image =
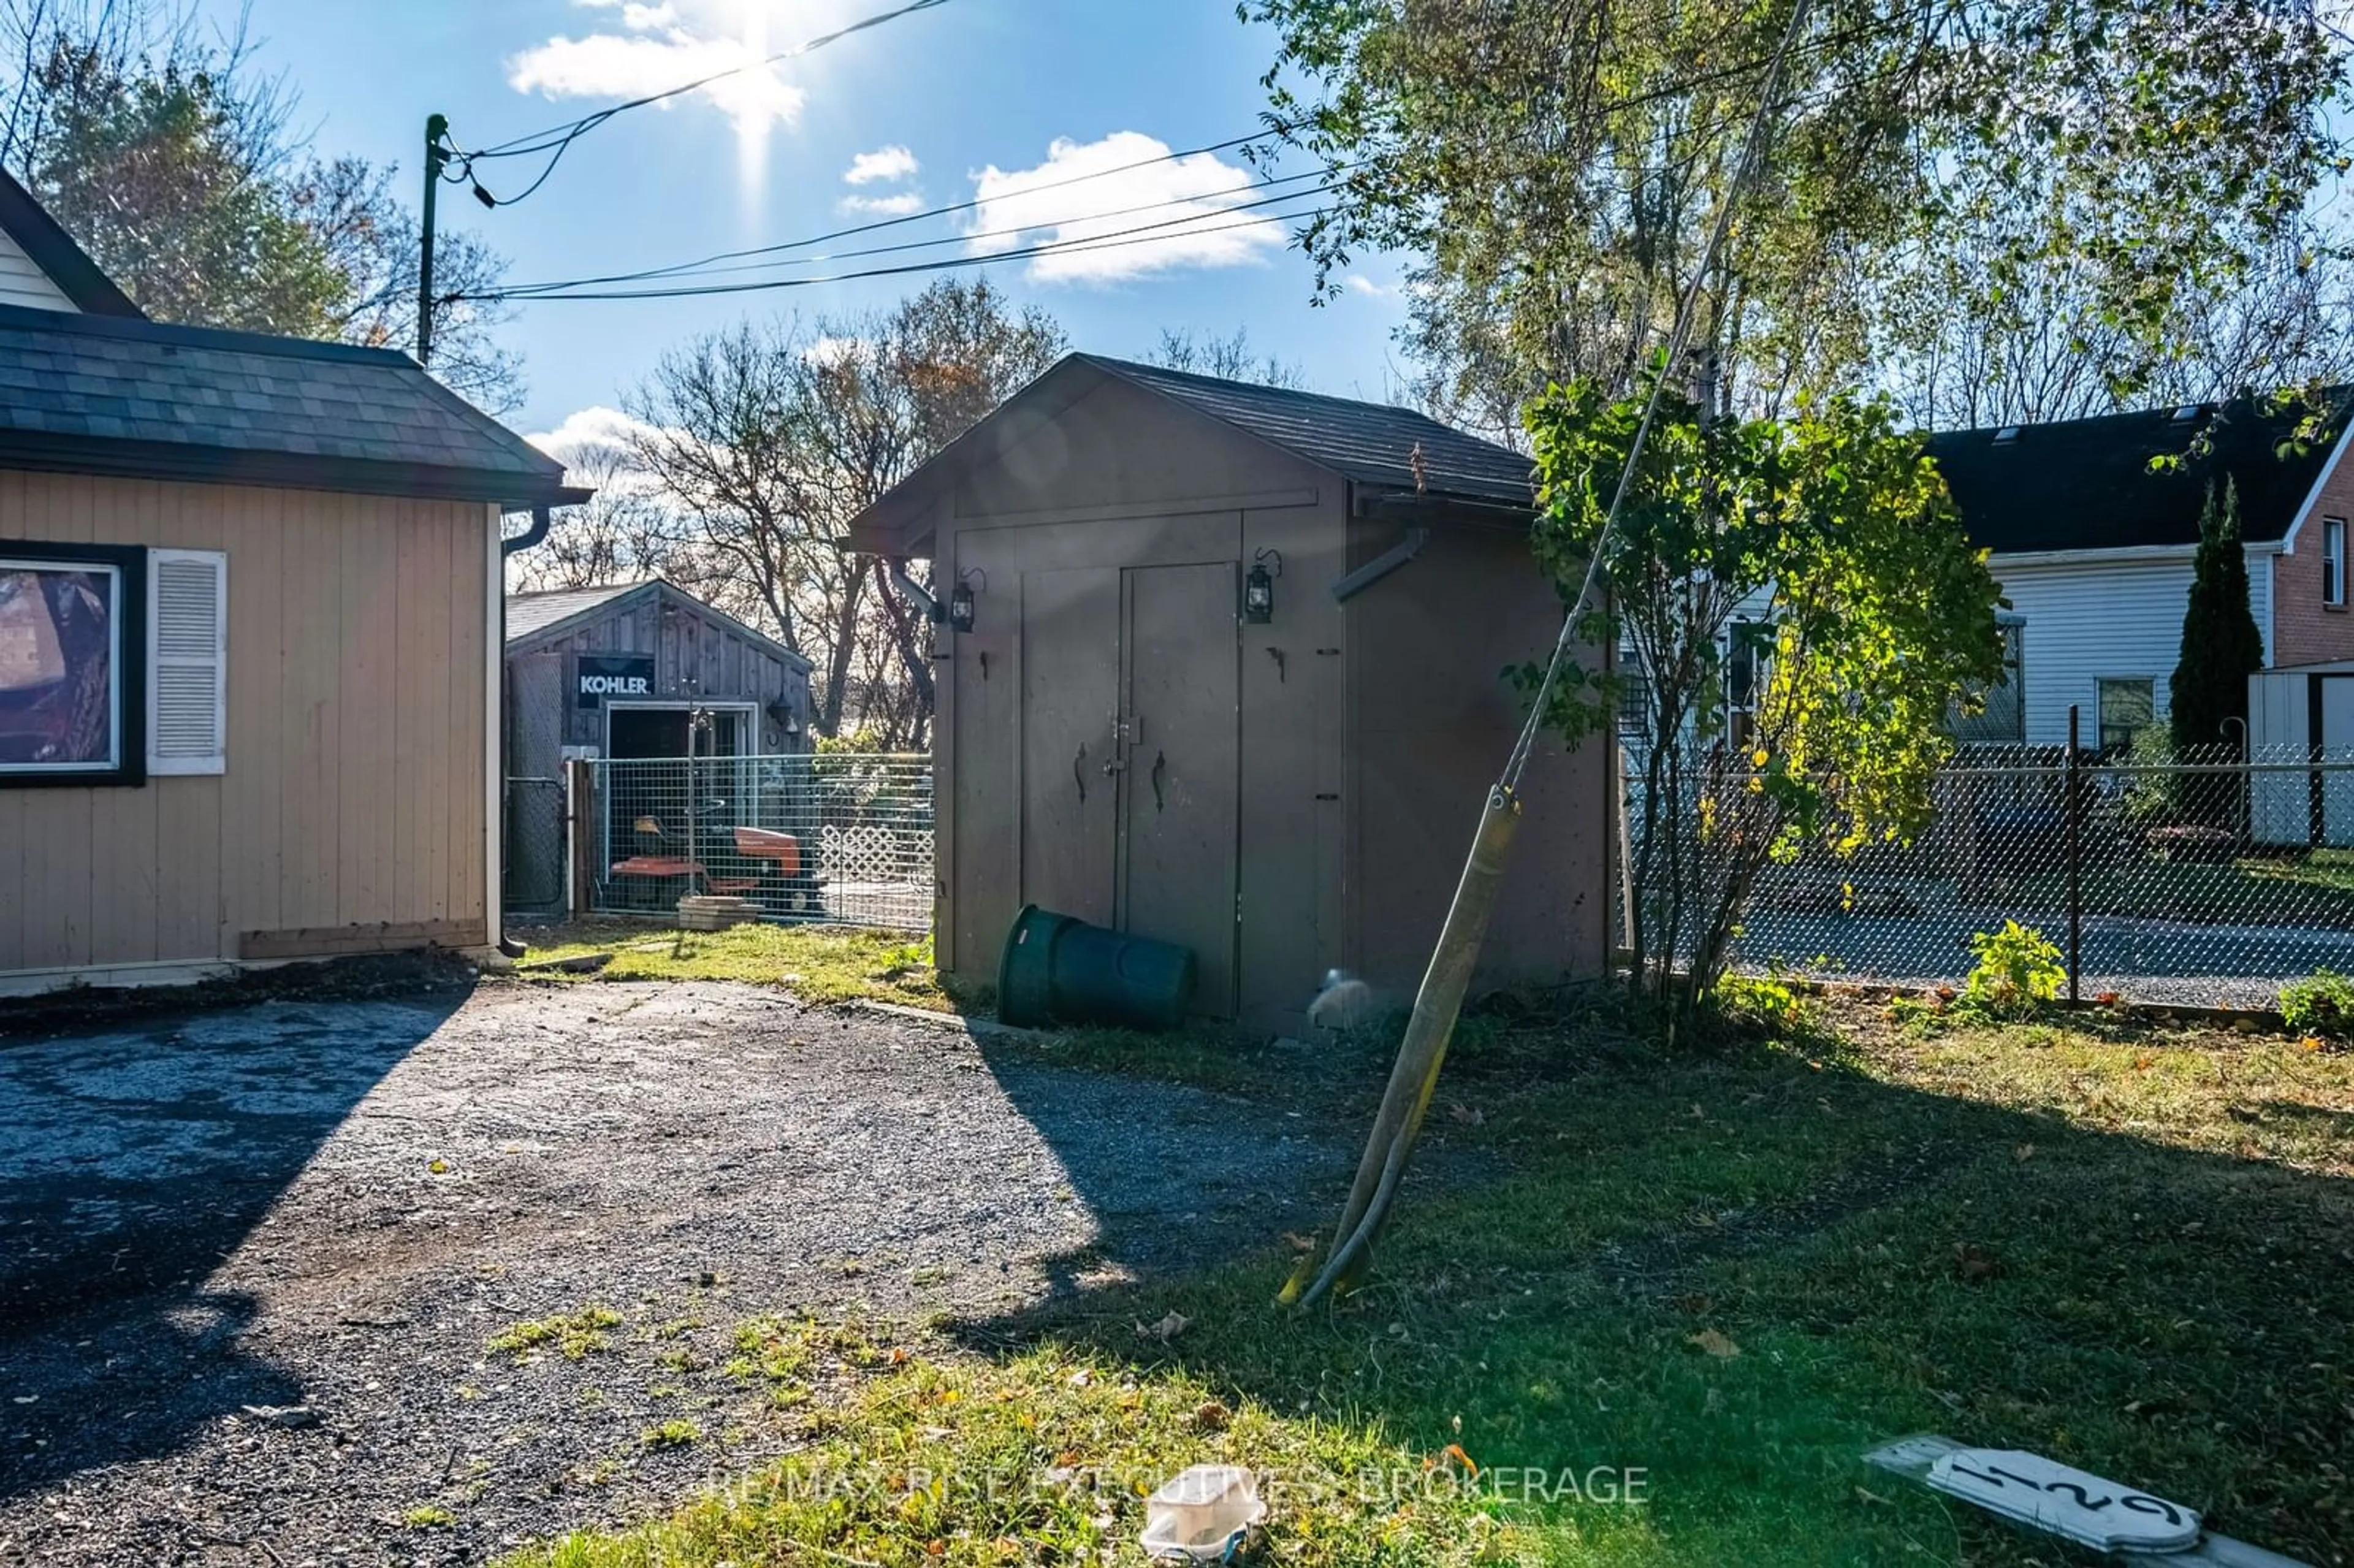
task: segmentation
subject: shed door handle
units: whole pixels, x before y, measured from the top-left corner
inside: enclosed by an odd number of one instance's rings
[[[1163,794],[1163,785],[1166,765],[1165,753],[1156,753],[1156,758],[1150,772],[1151,782],[1155,798],[1157,813],[1166,809]]]
[[[1077,789],[1080,803],[1084,805],[1087,795],[1085,765],[1087,755],[1087,749],[1083,740],[1078,747],[1073,761],[1073,775]]]

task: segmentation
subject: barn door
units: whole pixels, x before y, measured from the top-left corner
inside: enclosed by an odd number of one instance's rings
[[[1239,775],[1237,586],[1234,563],[1129,568],[1121,574],[1120,835],[1119,924],[1125,931],[1190,947],[1200,967],[1196,1011],[1227,1018],[1235,1015]]]
[[[1114,922],[1118,774],[1113,731],[1119,696],[1119,574],[1116,567],[1030,571],[1022,577],[1021,857],[1020,882],[1022,900],[1107,927]]]

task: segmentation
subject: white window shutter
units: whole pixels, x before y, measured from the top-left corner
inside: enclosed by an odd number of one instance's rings
[[[226,713],[227,554],[215,551],[156,548],[149,551],[149,711],[147,768],[151,774],[216,774],[225,771]]]

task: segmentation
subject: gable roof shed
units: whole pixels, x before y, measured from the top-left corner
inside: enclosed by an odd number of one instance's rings
[[[1362,511],[1387,503],[1428,503],[1526,514],[1534,505],[1528,457],[1400,407],[1200,376],[1089,354],[1074,353],[1059,361],[936,455],[852,523],[852,547],[888,556],[925,556],[931,548],[930,516],[961,469],[991,461],[1018,447],[1108,380],[1131,387],[1332,473],[1358,489]]]

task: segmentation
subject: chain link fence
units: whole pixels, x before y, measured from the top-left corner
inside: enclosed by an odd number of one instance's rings
[[[562,779],[511,777],[506,779],[505,820],[503,839],[502,898],[504,910],[531,916],[560,913],[566,895],[567,818],[566,785]]]
[[[749,899],[767,918],[925,930],[931,926],[934,905],[932,768],[928,756],[845,754],[599,760],[586,764],[587,797],[577,830],[588,835],[583,859],[591,869],[586,905],[595,913],[674,914],[678,899],[688,893],[731,895]]]
[[[2113,754],[2030,748],[1965,750],[1937,776],[1933,820],[1908,842],[1871,844],[1849,855],[1815,843],[1766,863],[1751,890],[1730,947],[1734,967],[1817,979],[1925,987],[1960,984],[1974,962],[1971,938],[2013,920],[2041,932],[2066,955],[2074,994],[2177,1005],[2273,1006],[2279,983],[2325,967],[2354,970],[2354,756],[2316,757],[2303,751],[2180,755],[2146,742]],[[1689,954],[1691,942],[1664,917],[1680,889],[1687,913],[1723,895],[1729,872],[1701,822],[1725,821],[1727,792],[1752,787],[1711,754],[1686,760],[1681,822],[1661,821],[1659,851],[1640,855],[1646,772],[1630,755],[1625,775],[1629,850],[1620,858],[1622,945],[1633,948],[1639,908],[1649,946]]]

